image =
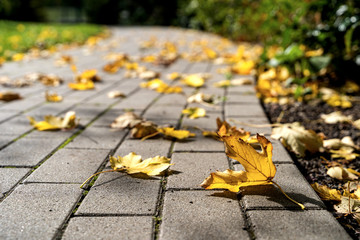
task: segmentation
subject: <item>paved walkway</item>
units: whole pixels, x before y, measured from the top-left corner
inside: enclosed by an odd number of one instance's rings
[[[139,87],[140,79],[123,78],[124,70],[114,74],[107,74],[101,70],[105,63],[103,57],[111,52],[124,52],[132,56],[140,56],[156,50],[139,50],[139,43],[155,35],[159,39],[178,42],[180,51],[185,49],[184,41],[205,40],[220,44],[219,39],[212,35],[170,28],[139,28],[114,28],[112,37],[102,42],[92,52],[85,47],[62,52],[74,57],[79,70],[96,68],[104,82],[96,84],[96,90],[74,91],[67,88],[67,83],[50,89],[64,95],[64,100],[59,103],[45,103],[44,92],[47,88],[39,83],[30,87],[12,89],[22,94],[24,99],[0,105],[0,239],[349,239],[348,235],[328,211],[296,167],[280,143],[273,140],[274,150],[273,160],[278,170],[275,180],[292,197],[306,206],[306,210],[302,211],[272,186],[250,187],[238,195],[202,189],[199,185],[212,171],[230,168],[239,170],[240,166],[226,157],[222,143],[202,137],[200,130],[195,130],[197,136],[191,141],[172,141],[160,138],[143,141],[130,138],[128,131],[111,131],[109,124],[127,109],[132,109],[145,118],[159,124],[171,124],[178,127],[195,126],[215,131],[217,117],[250,123],[263,124],[268,122],[252,86],[239,86],[226,89],[213,87],[213,83],[224,79],[224,75],[216,73],[219,66],[209,62],[190,62],[180,59],[167,68],[146,64],[150,69],[161,71],[163,80],[170,72],[191,73],[206,72],[212,75],[204,87],[197,90],[190,87],[183,87],[187,95],[199,91],[226,97],[227,101],[217,109],[207,108],[209,117],[193,120],[182,117],[181,110],[194,104],[187,104],[185,95],[175,94],[167,95]],[[109,168],[108,159],[109,154],[123,156],[133,151],[145,158],[159,155],[171,157],[176,174],[152,179],[140,179],[118,172],[101,174],[92,185],[80,190],[80,184],[93,173]],[[71,82],[73,75],[69,67],[54,67],[55,57],[24,62],[5,64],[0,70],[0,76],[19,77],[30,72],[54,73]],[[80,119],[81,127],[70,131],[50,132],[41,132],[33,130],[25,116],[32,116],[39,120],[46,114],[60,115],[72,109]],[[109,90],[120,90],[128,96],[123,99],[113,99],[106,97]],[[254,133],[263,133],[269,137],[271,128],[249,128],[239,125]]]

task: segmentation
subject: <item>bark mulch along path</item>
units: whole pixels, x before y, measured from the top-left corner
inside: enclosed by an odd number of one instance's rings
[[[327,124],[320,119],[320,113],[328,114],[335,111],[340,111],[345,115],[352,115],[354,120],[360,119],[360,101],[353,102],[353,107],[348,109],[343,109],[329,106],[325,103],[319,102],[315,100],[315,101],[307,103],[297,102],[293,104],[280,105],[272,103],[268,104],[264,104],[264,108],[268,117],[272,123],[278,122],[283,123],[299,122],[307,129],[311,129],[318,133],[323,133],[327,139],[336,138],[342,138],[346,136],[350,136],[356,145],[360,147],[360,130],[355,128],[352,124],[348,123]],[[341,189],[345,182],[332,178],[326,174],[327,170],[327,167],[322,156],[329,160],[331,159],[330,156],[323,155],[326,153],[316,154],[307,154],[304,158],[299,158],[294,154],[289,152],[302,173],[310,184],[317,183],[321,185],[325,185],[331,188]],[[360,225],[350,216],[338,215],[333,208],[333,203],[327,203],[329,209],[349,233],[353,238],[360,239]],[[360,170],[360,159],[359,157],[343,165],[347,168],[351,168],[358,171]],[[280,114],[283,114],[280,120],[278,118]]]

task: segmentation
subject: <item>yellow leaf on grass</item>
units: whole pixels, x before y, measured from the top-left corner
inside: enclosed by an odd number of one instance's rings
[[[315,184],[311,184],[311,185],[313,188],[318,194],[321,199],[327,201],[341,201],[341,196],[342,196],[340,191],[336,189],[332,189],[326,186],[320,185],[317,183],[313,183]]]
[[[94,89],[95,87],[93,82],[91,81],[86,81],[88,82],[72,83],[68,83],[68,87],[74,90],[87,90]]]
[[[186,130],[176,130],[172,127],[162,127],[164,128],[159,128],[157,129],[158,131],[166,136],[173,137],[181,140],[187,138],[196,136],[195,135],[195,134],[190,132]]]
[[[116,157],[110,156],[110,163],[113,170],[121,171],[125,171],[129,174],[143,173],[150,176],[155,176],[160,174],[171,166],[169,158],[157,156],[155,157],[142,160],[141,156],[132,152],[127,155],[123,157]]]
[[[199,118],[201,117],[205,117],[206,115],[206,110],[202,108],[194,107],[190,108],[189,108],[182,110],[182,113],[188,116],[188,118],[193,119]]]
[[[252,146],[241,139],[234,136],[226,136],[222,137],[226,147],[226,152],[227,156],[240,162],[246,170],[244,171],[234,171],[229,169],[223,172],[218,172],[212,173],[209,177],[205,179],[201,186],[207,189],[215,189],[219,188],[226,189],[233,192],[238,192],[240,187],[256,185],[264,185],[271,184],[276,172],[276,168],[272,161],[272,143],[262,136],[257,135],[257,139],[261,146],[262,152],[257,152]]]
[[[64,118],[52,116],[53,115],[47,115],[44,117],[44,121],[37,122],[34,118],[29,116],[28,118],[30,122],[30,124],[40,131],[52,130],[67,129],[71,129],[77,126],[78,124],[78,119],[76,119],[76,117],[75,112],[71,111],[70,111],[66,113]]]
[[[189,86],[197,88],[203,86],[205,82],[204,78],[198,74],[192,74],[187,76],[181,81],[181,82]]]

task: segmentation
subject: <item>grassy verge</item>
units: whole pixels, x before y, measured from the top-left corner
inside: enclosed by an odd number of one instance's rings
[[[16,54],[26,52],[32,48],[37,48],[41,50],[46,49],[50,49],[57,44],[79,43],[78,44],[84,43],[90,36],[97,35],[105,31],[104,27],[96,25],[84,24],[68,25],[70,24],[51,24],[19,22],[8,21],[0,20],[0,58],[7,60],[13,59]]]

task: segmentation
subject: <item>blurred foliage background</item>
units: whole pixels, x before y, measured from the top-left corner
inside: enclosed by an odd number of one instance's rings
[[[236,40],[242,40],[258,42],[265,46],[265,50],[275,45],[281,48],[276,54],[270,54],[267,50],[263,55],[263,65],[287,65],[295,71],[294,64],[314,73],[325,66],[331,67],[335,73],[340,71],[347,76],[357,76],[360,72],[360,0],[305,0],[301,1],[285,0],[148,0],[24,0],[0,0],[0,19],[20,21],[32,21],[72,23],[86,22],[91,23],[115,25],[170,25],[209,31]],[[321,56],[311,60],[305,53],[304,46],[309,50],[321,49]],[[307,74],[300,74],[298,79],[308,78]]]

